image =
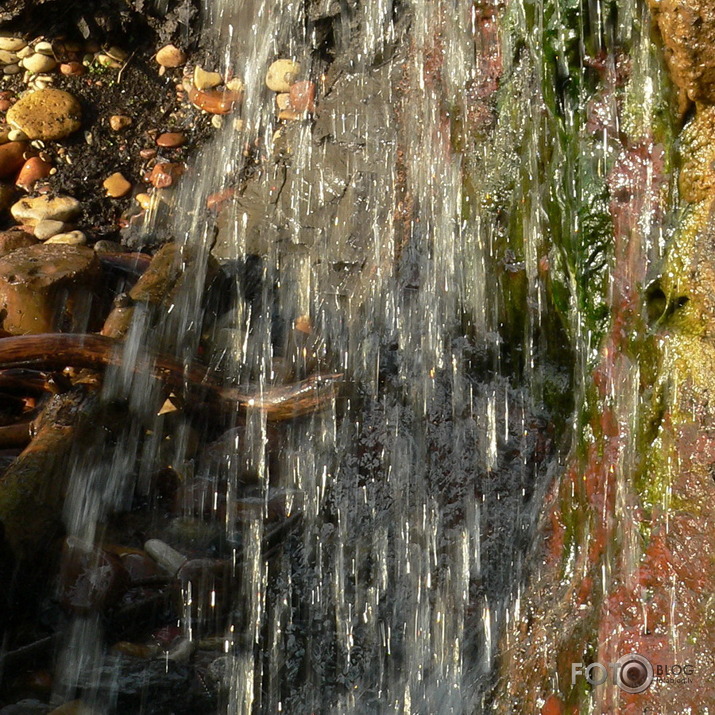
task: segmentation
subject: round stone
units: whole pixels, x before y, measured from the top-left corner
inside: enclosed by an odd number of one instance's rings
[[[33,74],[52,71],[57,66],[57,62],[53,57],[40,53],[36,53],[22,60],[23,67]]]
[[[69,232],[56,234],[44,242],[47,244],[61,244],[65,245],[78,246],[86,244],[87,238],[83,232],[77,230]]]
[[[38,196],[21,199],[11,207],[11,214],[18,222],[34,226],[41,221],[47,219],[62,221],[68,221],[78,215],[81,209],[81,203],[74,198],[67,196]]]
[[[297,62],[287,59],[279,59],[272,63],[267,71],[266,80],[266,84],[271,91],[282,93],[289,92],[291,84],[295,81],[300,71],[300,66]]]
[[[161,48],[157,53],[155,57],[158,64],[167,68],[175,68],[184,64],[186,60],[186,56],[184,52],[173,45],[169,44]]]
[[[9,109],[6,116],[8,122],[25,133],[32,140],[54,140],[63,138],[78,130],[81,126],[81,106],[75,97],[69,93],[58,89],[47,88],[23,96]]]
[[[157,145],[166,148],[176,148],[184,145],[186,141],[186,138],[184,134],[180,132],[167,132],[159,135],[156,141]]]
[[[0,178],[7,178],[13,176],[23,165],[25,161],[24,156],[26,146],[23,142],[10,141],[0,145]]]
[[[12,37],[0,37],[0,50],[8,51],[13,52],[17,52],[22,49],[26,46],[26,42],[20,38]]]

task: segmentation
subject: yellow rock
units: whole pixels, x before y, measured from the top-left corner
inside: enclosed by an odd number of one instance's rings
[[[6,115],[8,123],[25,133],[30,140],[52,140],[64,138],[81,128],[81,107],[76,98],[67,92],[52,88],[48,88],[24,95],[8,110]]]
[[[107,192],[107,196],[114,198],[119,198],[125,196],[132,189],[132,185],[120,172],[116,172],[111,175],[103,182],[103,186]]]
[[[273,91],[281,93],[289,92],[290,86],[296,79],[300,71],[300,66],[297,62],[287,59],[279,59],[272,63],[267,71],[266,80],[266,85]]]
[[[197,65],[195,68],[193,76],[193,83],[196,88],[200,90],[209,89],[216,87],[222,83],[222,78],[220,74],[216,72],[208,72],[199,66]]]

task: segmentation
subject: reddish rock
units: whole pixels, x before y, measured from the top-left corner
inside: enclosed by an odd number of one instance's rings
[[[316,91],[315,84],[310,81],[302,81],[292,84],[289,91],[290,99],[290,106],[295,110],[299,112],[303,112],[307,111],[312,112],[314,109],[314,100]]]
[[[0,99],[0,111],[5,112],[13,105],[12,101],[8,99]]]
[[[152,149],[147,148],[143,149],[139,152],[141,158],[145,159],[149,159],[154,158],[157,154],[157,149]]]
[[[27,190],[31,189],[37,180],[48,177],[52,168],[51,164],[43,160],[39,157],[32,157],[23,164],[16,181],[16,185]]]
[[[23,165],[25,161],[24,157],[24,153],[27,146],[25,142],[8,142],[0,146],[0,179],[9,177],[15,174]]]
[[[180,132],[166,132],[168,133],[163,133],[155,140],[158,146],[166,148],[174,148],[182,146],[186,143],[186,138],[184,134]]]
[[[157,188],[165,188],[171,186],[184,173],[185,169],[184,165],[179,163],[160,162],[154,166],[149,176],[149,182]]]

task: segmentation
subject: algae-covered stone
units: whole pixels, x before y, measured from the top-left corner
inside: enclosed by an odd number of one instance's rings
[[[30,140],[54,140],[66,137],[81,128],[81,108],[77,99],[69,93],[58,89],[48,88],[27,94],[17,101],[7,112],[7,121],[26,135]]]

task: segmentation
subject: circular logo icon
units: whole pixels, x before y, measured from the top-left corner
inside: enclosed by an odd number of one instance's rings
[[[633,653],[621,657],[617,662],[615,670],[616,676],[616,683],[624,692],[636,694],[644,692],[652,683],[654,676],[653,668],[649,660],[639,654]]]

